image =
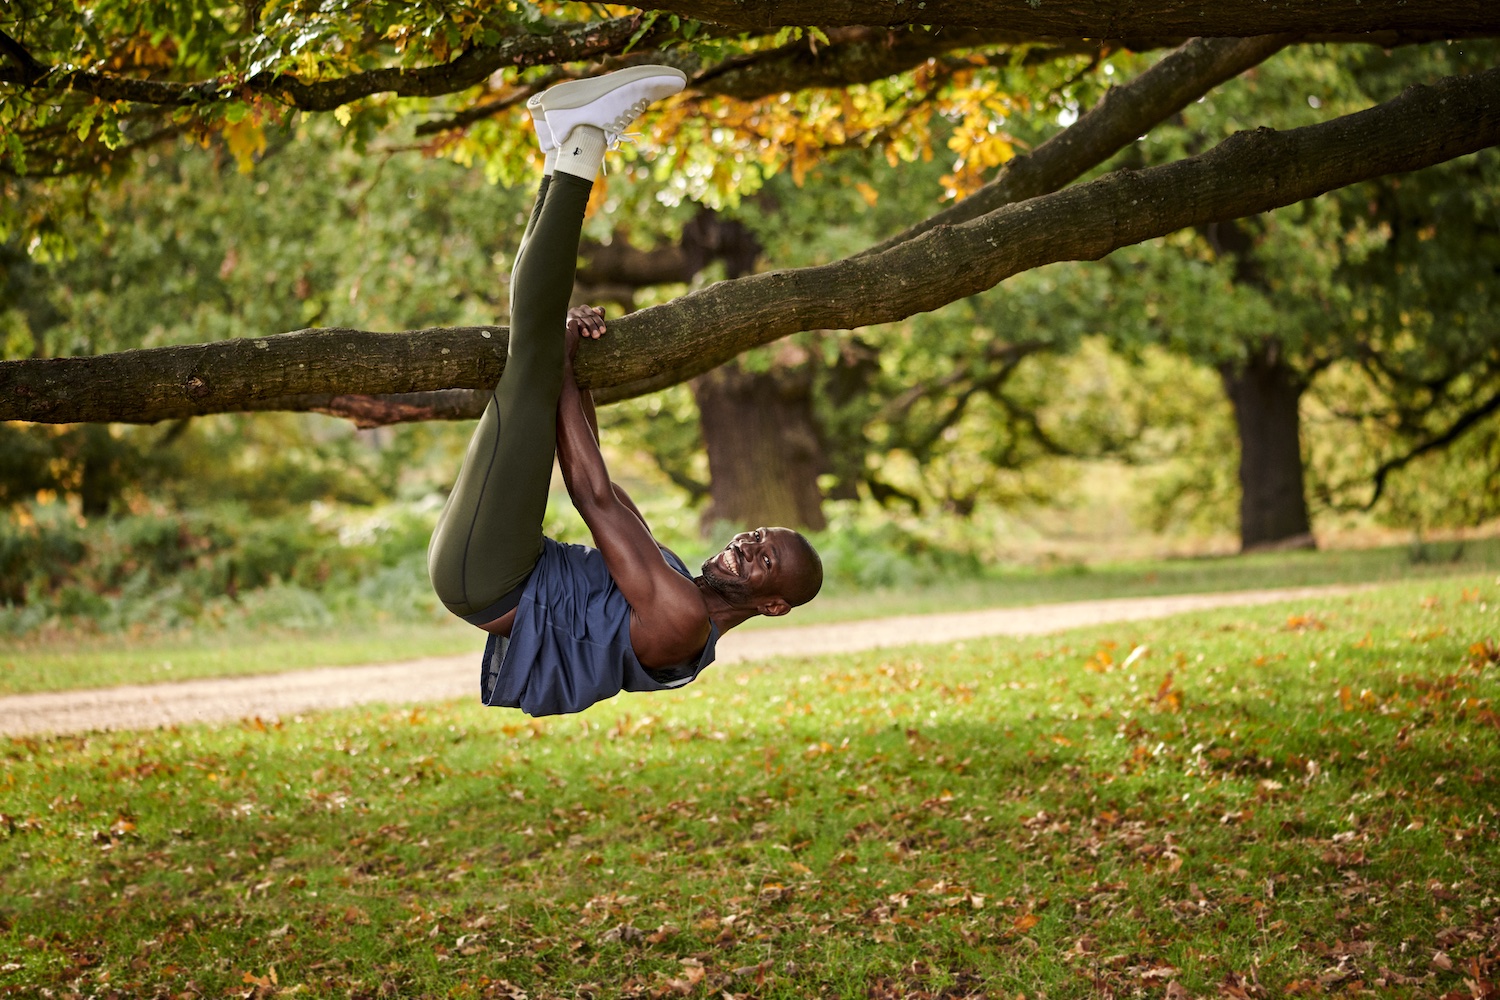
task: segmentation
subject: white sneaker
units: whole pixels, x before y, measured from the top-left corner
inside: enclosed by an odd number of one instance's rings
[[[685,86],[687,76],[675,68],[658,65],[640,65],[597,77],[561,84],[543,92],[540,103],[553,139],[560,146],[565,145],[574,128],[583,125],[593,126],[604,132],[608,146],[614,147],[631,123],[653,102],[680,92]]]
[[[534,126],[540,147],[543,153],[552,152],[558,148],[550,128],[547,123],[541,102],[542,94],[538,93],[532,95],[528,100],[526,106]]]

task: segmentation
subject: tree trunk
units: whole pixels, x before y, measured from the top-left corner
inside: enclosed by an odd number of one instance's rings
[[[704,518],[705,525],[722,520],[744,528],[775,525],[819,530],[826,526],[817,478],[827,465],[813,411],[811,358],[801,348],[782,349],[769,372],[749,372],[736,360],[692,380],[710,467],[711,501]]]
[[[1299,403],[1307,381],[1282,360],[1278,344],[1268,340],[1242,364],[1221,366],[1221,376],[1233,407],[1241,450],[1239,476],[1242,491],[1240,510],[1242,551],[1272,548],[1314,548],[1304,488]]]

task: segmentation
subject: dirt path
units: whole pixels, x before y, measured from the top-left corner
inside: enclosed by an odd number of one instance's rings
[[[473,654],[358,667],[327,668],[287,673],[0,697],[0,736],[153,728],[175,724],[278,717],[304,711],[351,706],[371,702],[408,703],[478,696],[479,642]],[[719,642],[717,664],[807,656],[998,635],[1036,635],[1096,624],[1158,618],[1185,612],[1348,594],[1365,587],[1334,586],[1172,596],[1110,599],[1026,607],[905,616],[886,619],[732,632]]]

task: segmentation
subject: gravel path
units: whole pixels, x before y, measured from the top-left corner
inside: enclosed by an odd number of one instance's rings
[[[252,718],[269,719],[304,711],[351,706],[371,702],[408,703],[478,696],[479,639],[472,654],[367,666],[317,669],[287,673],[0,697],[0,736],[153,728],[167,725]],[[787,627],[730,633],[719,642],[717,664],[817,655],[999,635],[1020,636],[1044,634],[1088,625],[1159,618],[1185,612],[1348,594],[1364,587],[1334,586],[1087,601],[1026,607],[906,616],[856,622]]]

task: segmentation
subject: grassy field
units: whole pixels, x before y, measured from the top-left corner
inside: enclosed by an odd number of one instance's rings
[[[996,570],[983,577],[916,589],[829,592],[784,620],[791,625],[885,617],[894,614],[947,611],[1103,598],[1444,577],[1477,572],[1500,573],[1500,538],[1431,545],[1417,562],[1408,547],[1261,554],[1248,556],[1162,560],[1043,569],[1021,568]],[[484,636],[454,618],[428,624],[352,623],[317,633],[207,628],[180,636],[84,636],[64,634],[0,645],[0,695],[207,677],[267,673],[314,667],[397,661],[480,651]],[[778,627],[783,621],[754,618],[743,629]]]
[[[1485,572],[1500,573],[1500,537],[1430,544],[1417,553],[1410,546],[1260,553],[1256,554],[1065,565],[1048,569],[1021,567],[995,569],[983,578],[918,590],[835,591],[794,612],[799,622],[836,621],[881,617],[896,613],[919,613],[1123,597],[1440,578],[1457,574]],[[774,627],[772,620],[756,619],[753,627]]]
[[[579,716],[541,721],[465,703],[316,714],[292,720],[4,743],[0,831],[0,989],[25,996],[680,997],[1070,997],[1495,996],[1500,963],[1500,582],[1492,572],[1440,581],[1412,581],[1344,597],[1098,628],[1039,639],[981,641],[721,670],[676,693],[620,698]]]
[[[477,630],[452,616],[431,624],[376,624],[365,627],[354,626],[313,634],[292,631],[256,632],[205,629],[174,637],[85,637],[68,642],[56,637],[0,649],[0,695],[174,681],[192,678],[274,673],[323,666],[345,666],[471,653],[478,657],[486,638]]]

